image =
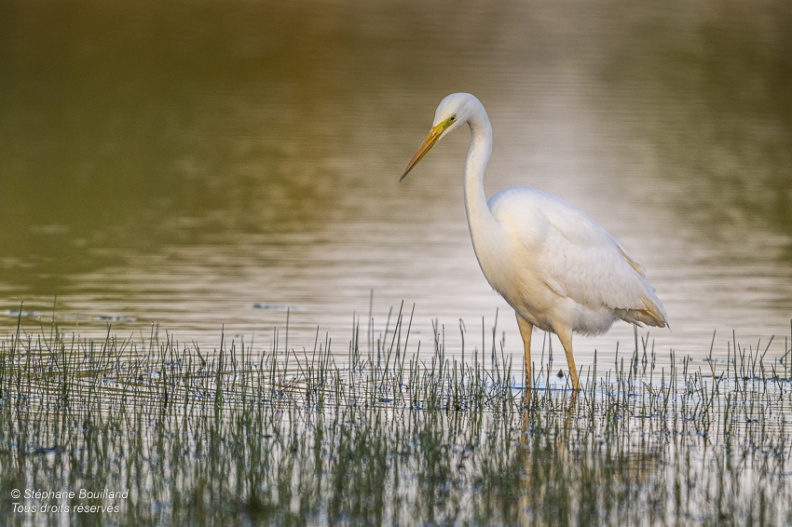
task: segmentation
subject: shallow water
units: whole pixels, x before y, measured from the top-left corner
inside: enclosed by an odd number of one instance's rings
[[[54,303],[61,328],[95,336],[112,331],[145,339],[154,331],[206,350],[219,347],[221,333],[250,343],[312,349],[317,334],[344,355],[356,320],[365,328],[371,315],[381,336],[391,308],[415,309],[410,334],[431,346],[433,319],[444,329],[449,353],[461,352],[460,319],[464,322],[466,347],[488,348],[494,324],[508,354],[521,346],[513,315],[480,274],[468,237],[459,181],[467,139],[464,133],[443,142],[402,184],[397,179],[429,127],[436,104],[447,92],[474,92],[487,106],[495,130],[495,149],[486,182],[489,194],[507,186],[528,185],[547,190],[578,206],[616,235],[645,266],[668,312],[672,331],[651,331],[655,349],[693,355],[702,365],[716,331],[714,353],[726,355],[734,329],[743,342],[763,348],[771,335],[777,335],[770,357],[779,358],[792,316],[792,110],[789,100],[792,7],[781,1],[748,6],[733,1],[664,6],[620,0],[603,5],[507,1],[462,9],[456,2],[298,2],[112,3],[78,0],[67,5],[10,1],[0,7],[0,311],[0,331],[13,334],[22,302],[24,331],[49,323]],[[621,323],[605,337],[576,339],[578,365],[592,365],[594,348],[611,358],[616,347],[633,349],[633,329]]]
[[[657,372],[639,372],[647,382],[637,382],[629,366],[573,396],[570,390],[538,388],[525,406],[522,391],[513,389],[505,369],[487,367],[481,357],[462,365],[443,357],[442,349],[423,353],[425,365],[405,364],[394,352],[381,361],[361,355],[339,367],[331,354],[270,353],[262,356],[233,348],[210,358],[163,343],[157,351],[127,358],[120,341],[100,342],[88,350],[66,337],[40,336],[50,347],[2,341],[0,368],[0,418],[10,426],[0,427],[0,491],[13,499],[0,509],[3,524],[169,525],[222,524],[233,514],[243,524],[286,525],[449,525],[592,525],[641,525],[747,523],[786,525],[792,520],[789,425],[791,406],[789,373],[782,379],[757,366],[760,357],[748,354],[735,359],[728,378],[704,379],[687,369],[688,358],[674,363],[685,374],[656,383]],[[92,505],[114,508],[106,514],[90,514],[78,508]],[[83,498],[83,490],[99,493],[107,489],[120,495]],[[412,355],[416,347],[400,342],[402,351]],[[50,495],[57,491],[76,494],[62,499]]]

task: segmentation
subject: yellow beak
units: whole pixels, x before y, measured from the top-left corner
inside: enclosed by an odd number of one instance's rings
[[[442,122],[432,128],[427,136],[410,161],[400,179],[401,182],[413,168],[428,152],[437,142],[444,131],[448,126],[448,122]]]

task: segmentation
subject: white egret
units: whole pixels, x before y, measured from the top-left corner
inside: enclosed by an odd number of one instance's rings
[[[572,332],[590,335],[603,334],[618,319],[634,324],[666,327],[666,314],[653,286],[647,281],[644,268],[615,238],[582,211],[554,196],[533,188],[511,188],[499,192],[487,202],[482,179],[492,151],[492,128],[484,107],[476,97],[465,92],[446,96],[438,106],[430,132],[407,166],[402,180],[438,141],[464,124],[469,124],[471,139],[464,170],[464,198],[471,239],[480,266],[489,283],[515,311],[524,346],[527,396],[531,381],[530,343],[533,326],[557,334],[565,351],[573,390],[580,390],[572,349]]]

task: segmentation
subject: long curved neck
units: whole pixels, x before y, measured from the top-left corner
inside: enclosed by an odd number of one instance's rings
[[[469,122],[471,133],[471,141],[464,169],[464,198],[471,238],[476,249],[489,241],[495,241],[487,239],[500,229],[488,206],[483,183],[484,175],[492,150],[492,128],[485,115],[484,118],[473,117]],[[477,254],[482,254],[477,250]]]

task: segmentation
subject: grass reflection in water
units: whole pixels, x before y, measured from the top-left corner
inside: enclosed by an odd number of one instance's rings
[[[357,321],[343,365],[330,353],[331,343],[318,337],[313,349],[285,349],[276,336],[268,349],[258,350],[236,340],[211,353],[166,339],[135,342],[109,335],[104,341],[80,339],[52,327],[33,335],[18,334],[1,341],[0,456],[0,514],[5,525],[73,523],[127,525],[218,525],[230,521],[269,525],[593,525],[641,525],[745,523],[780,525],[792,522],[792,445],[789,434],[792,412],[789,340],[778,354],[764,346],[744,348],[735,342],[701,368],[674,356],[670,370],[654,368],[656,354],[647,340],[636,338],[636,350],[617,354],[616,367],[581,372],[585,387],[577,398],[545,367],[536,373],[535,388],[526,406],[502,344],[492,339],[491,349],[468,351],[464,362],[444,356],[442,329],[438,328],[430,351],[409,338],[410,319],[401,315],[375,339],[373,329],[362,343]],[[89,498],[44,495],[9,500],[13,490],[48,492],[90,490]],[[43,506],[60,506],[59,513],[37,514],[24,511]],[[106,506],[105,513],[85,513],[79,506]]]

